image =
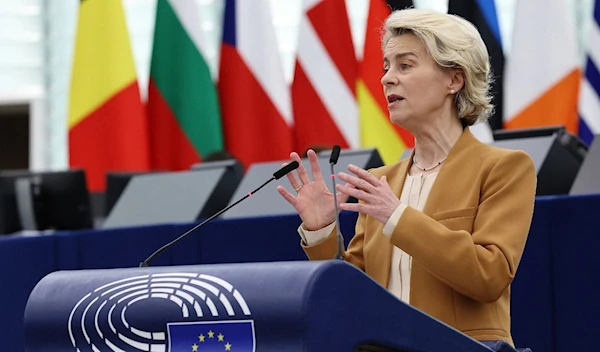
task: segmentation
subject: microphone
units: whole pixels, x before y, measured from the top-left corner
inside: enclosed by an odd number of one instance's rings
[[[337,162],[339,158],[340,153],[340,149],[341,149],[339,145],[335,145],[332,150],[329,162],[331,171],[331,176],[333,187],[334,204],[336,216],[337,243],[338,250],[336,255],[333,259],[344,259],[343,254],[343,240],[340,228],[338,203],[337,205],[336,177],[334,170],[334,166]]]
[[[234,203],[221,210],[184,233],[177,238],[158,249],[142,262],[139,265],[139,267],[148,267],[150,262],[162,253],[187,236],[204,225],[251,196],[268,184],[274,180],[277,180],[299,167],[298,161],[294,161],[286,165],[274,173],[273,176],[259,187]]]

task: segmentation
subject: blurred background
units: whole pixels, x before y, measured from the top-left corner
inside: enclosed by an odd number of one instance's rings
[[[20,1],[0,0],[0,89],[0,129],[2,133],[0,169],[28,167],[37,170],[54,170],[67,168],[69,164],[68,132],[69,96],[79,4],[78,0],[24,0]],[[157,0],[122,0],[141,97],[146,101],[147,97],[156,13]],[[268,0],[285,80],[288,84],[292,83],[299,35],[299,26],[302,13],[302,0]],[[224,6],[225,2],[220,0],[194,0],[200,21],[197,25],[205,40],[205,57],[214,79],[218,77]],[[569,12],[565,14],[571,17],[576,35],[578,55],[581,64],[585,64],[585,52],[593,8],[593,0],[566,0]],[[354,48],[358,60],[363,55],[369,0],[346,0],[347,9]],[[509,61],[512,53],[512,39],[517,0],[495,0],[504,54]],[[448,0],[415,0],[413,6],[447,12]],[[4,115],[23,114],[30,118],[16,121]]]
[[[245,196],[269,178],[294,151],[304,154],[309,147],[318,151],[322,170],[329,172],[329,151],[334,144],[343,147],[336,172],[352,163],[367,169],[393,163],[408,155],[415,143],[409,133],[390,123],[380,81],[383,69],[379,29],[391,10],[411,7],[458,14],[474,23],[488,47],[495,79],[492,89],[496,111],[490,119],[471,128],[479,140],[504,148],[525,150],[534,160],[538,179],[535,214],[519,272],[511,288],[513,333],[516,344],[539,352],[592,351],[600,329],[599,270],[596,249],[599,245],[597,216],[600,203],[600,138],[600,93],[600,0],[81,0],[0,0],[0,261],[0,351],[17,351],[40,338],[26,335],[24,313],[28,297],[39,280],[53,271],[136,267],[144,258],[197,223]],[[299,216],[271,185],[166,251],[153,265],[180,265],[307,260],[298,242]],[[353,237],[356,213],[341,212],[340,219],[346,242]],[[284,177],[278,183],[292,190]]]

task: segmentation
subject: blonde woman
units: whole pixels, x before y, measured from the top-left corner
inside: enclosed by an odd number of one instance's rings
[[[355,235],[344,254],[345,260],[355,265],[400,299],[478,340],[513,344],[510,329],[510,287],[523,252],[532,218],[536,184],[536,174],[532,160],[524,152],[504,150],[481,143],[471,134],[469,126],[486,119],[493,108],[490,95],[491,73],[487,50],[476,28],[467,21],[456,16],[423,10],[410,9],[393,12],[385,21],[382,45],[384,55],[382,83],[391,121],[410,131],[416,139],[412,156],[395,164],[368,171],[352,165],[348,167],[349,173],[339,172],[339,178],[347,184],[337,186],[341,210],[359,212]],[[332,259],[336,253],[335,216],[332,194],[327,190],[314,152],[308,151],[314,182],[309,179],[307,170],[301,166],[295,174],[288,174],[288,179],[298,194],[294,195],[278,186],[279,193],[296,208],[303,222],[298,230],[302,238],[302,245],[309,258],[315,260]],[[360,203],[344,203],[348,196],[356,197]],[[291,153],[291,159],[301,161],[297,153]]]

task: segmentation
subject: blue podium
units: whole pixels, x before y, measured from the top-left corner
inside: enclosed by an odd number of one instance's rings
[[[26,351],[244,351],[344,351],[487,352],[491,350],[465,335],[397,299],[355,267],[343,261],[307,262],[306,261],[209,265],[70,271],[55,272],[42,279],[31,293],[25,312]]]

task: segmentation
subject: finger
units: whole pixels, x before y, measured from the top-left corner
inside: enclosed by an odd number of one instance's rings
[[[287,172],[286,176],[292,187],[292,188],[296,189],[301,186],[302,186],[302,184],[298,178],[297,178],[295,173],[293,171],[288,173]],[[283,163],[282,167],[287,165],[287,163]]]
[[[293,160],[297,161],[299,163],[299,167],[297,168],[297,172],[302,183],[303,184],[308,184],[311,182],[306,169],[300,157],[297,153],[294,152],[289,155],[291,156]]]
[[[340,179],[346,182],[351,184],[356,187],[366,191],[366,192],[373,193],[375,189],[373,185],[366,181],[358,177],[342,172],[338,173]]]
[[[284,199],[288,201],[291,205],[295,207],[296,205],[297,200],[296,197],[289,192],[282,186],[277,186],[277,190]]]
[[[350,186],[337,185],[336,190],[344,194],[346,194],[353,197],[363,201],[367,203],[374,203],[376,199],[375,196],[372,195],[360,189],[355,188]]]
[[[364,212],[364,205],[360,203],[344,203],[340,204],[340,209],[348,211],[359,212]]]
[[[338,205],[347,201],[350,196],[348,194],[337,191],[337,188],[336,191],[336,195],[338,203]],[[347,183],[343,186],[347,186],[350,187],[350,185],[351,184]]]
[[[349,195],[344,193],[338,192],[336,192],[336,193],[338,204],[339,206],[339,204],[347,202]]]
[[[374,176],[367,171],[355,165],[351,164],[348,165],[348,170],[350,171],[362,179],[374,186],[378,186],[379,184],[379,180]]]
[[[323,181],[323,178],[319,163],[318,162],[318,158],[315,152],[311,149],[307,152],[307,153],[313,177],[314,181]]]
[[[294,161],[298,161],[300,164],[301,160],[301,159],[298,153],[294,152],[290,153],[290,158]]]

